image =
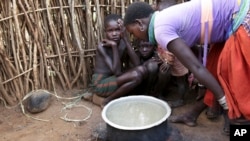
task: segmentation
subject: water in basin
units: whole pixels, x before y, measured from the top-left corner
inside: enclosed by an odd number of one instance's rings
[[[154,123],[158,121],[163,118],[166,114],[167,112],[165,108],[161,105],[156,103],[144,101],[127,101],[125,102],[117,103],[108,108],[106,114],[108,119],[112,122],[118,125],[128,127],[140,127],[149,125]]]

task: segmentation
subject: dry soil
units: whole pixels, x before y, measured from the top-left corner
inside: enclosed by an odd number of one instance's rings
[[[0,134],[1,132],[0,140],[3,141],[93,141],[99,140],[96,138],[100,135],[94,131],[106,124],[101,117],[101,108],[90,102],[82,99],[78,102],[71,108],[66,109],[65,105],[73,100],[67,100],[59,99],[53,96],[51,104],[47,110],[38,114],[31,114],[27,112],[28,116],[24,115],[19,105],[13,108],[9,109],[5,107],[3,103],[0,103]],[[184,141],[229,141],[229,137],[222,134],[223,122],[222,116],[216,120],[212,121],[207,119],[204,111],[200,116],[197,121],[197,127],[189,127],[182,124],[170,124],[179,131],[183,137]],[[195,101],[196,94],[190,92],[185,96],[186,105],[178,108],[172,109],[172,115],[180,114],[186,111]],[[82,93],[82,90],[73,90],[64,92],[57,89],[57,94],[63,97],[75,96]],[[65,116],[69,119],[77,121],[66,121],[60,118]],[[41,121],[33,118],[33,117],[38,118],[45,121]],[[87,120],[82,120],[87,117],[90,116]]]

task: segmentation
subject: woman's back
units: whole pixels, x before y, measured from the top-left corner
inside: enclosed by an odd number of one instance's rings
[[[156,15],[154,25],[155,29],[155,36],[158,43],[162,46],[166,47],[169,42],[175,39],[180,37],[186,42],[188,46],[192,46],[200,41],[201,29],[201,0],[192,0],[192,1],[179,4],[173,6],[165,9],[157,14]],[[225,0],[212,0],[213,6],[213,25],[211,37],[211,43],[225,41],[226,34],[232,20],[231,21],[232,16],[239,8],[236,0],[229,1]]]

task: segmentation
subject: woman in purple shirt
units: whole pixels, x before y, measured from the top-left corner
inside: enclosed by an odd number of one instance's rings
[[[191,1],[176,5],[165,9],[160,12],[155,12],[149,4],[142,2],[137,2],[133,3],[127,8],[124,20],[124,24],[129,32],[141,40],[150,41],[151,43],[158,44],[173,53],[181,62],[181,63],[191,71],[199,81],[202,84],[212,91],[213,94],[225,111],[225,124],[229,128],[228,117],[231,119],[243,118],[250,121],[250,109],[245,107],[250,107],[250,96],[245,93],[250,91],[250,80],[249,75],[245,72],[250,72],[250,53],[249,20],[250,15],[249,9],[250,1],[246,0],[239,4],[237,0],[227,1],[229,0],[193,0]],[[206,64],[206,48],[204,51],[203,65],[192,52],[190,48],[191,47],[196,44],[204,44],[205,49],[208,44],[214,44],[214,49],[217,43],[223,44],[223,49],[221,52],[218,62],[217,68],[218,77],[213,75],[204,67]],[[190,126],[194,126],[197,118],[206,105],[203,103],[199,103],[190,113],[171,119],[174,122],[182,122]],[[244,95],[245,105],[240,105],[239,103]],[[236,48],[244,51],[240,53],[234,50]],[[242,86],[245,90],[239,90],[238,86]],[[242,74],[237,73],[239,69],[242,70]],[[238,84],[239,80],[243,81],[245,83]],[[234,56],[240,56],[241,59],[239,60]],[[238,60],[237,64],[231,64]],[[239,78],[235,79],[235,76],[239,76]]]

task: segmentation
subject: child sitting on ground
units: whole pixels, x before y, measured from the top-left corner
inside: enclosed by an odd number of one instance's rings
[[[169,65],[167,66],[163,66],[168,64],[165,64],[159,57],[156,51],[157,46],[153,45],[148,42],[143,41],[139,41],[138,46],[137,54],[140,60],[140,65],[144,65],[147,69],[148,73],[148,76],[145,82],[144,80],[136,89],[138,94],[144,94],[153,96],[159,98],[163,95],[163,93],[166,89],[167,82],[169,81],[170,77]],[[172,59],[170,55],[168,58],[168,62],[172,63],[173,57]]]
[[[95,64],[94,73],[92,77],[91,88],[94,94],[98,96],[103,98],[103,100],[99,101],[101,106],[102,107],[104,106],[112,100],[128,94],[132,90],[142,82],[142,80],[148,75],[146,68],[143,66],[139,66],[139,61],[138,57],[131,46],[127,37],[125,34],[125,29],[122,24],[118,24],[118,20],[122,20],[120,16],[115,14],[111,14],[105,17],[104,24],[106,38],[99,43],[97,48]],[[122,72],[123,58],[127,53],[130,61],[135,67],[131,69],[126,72]]]

